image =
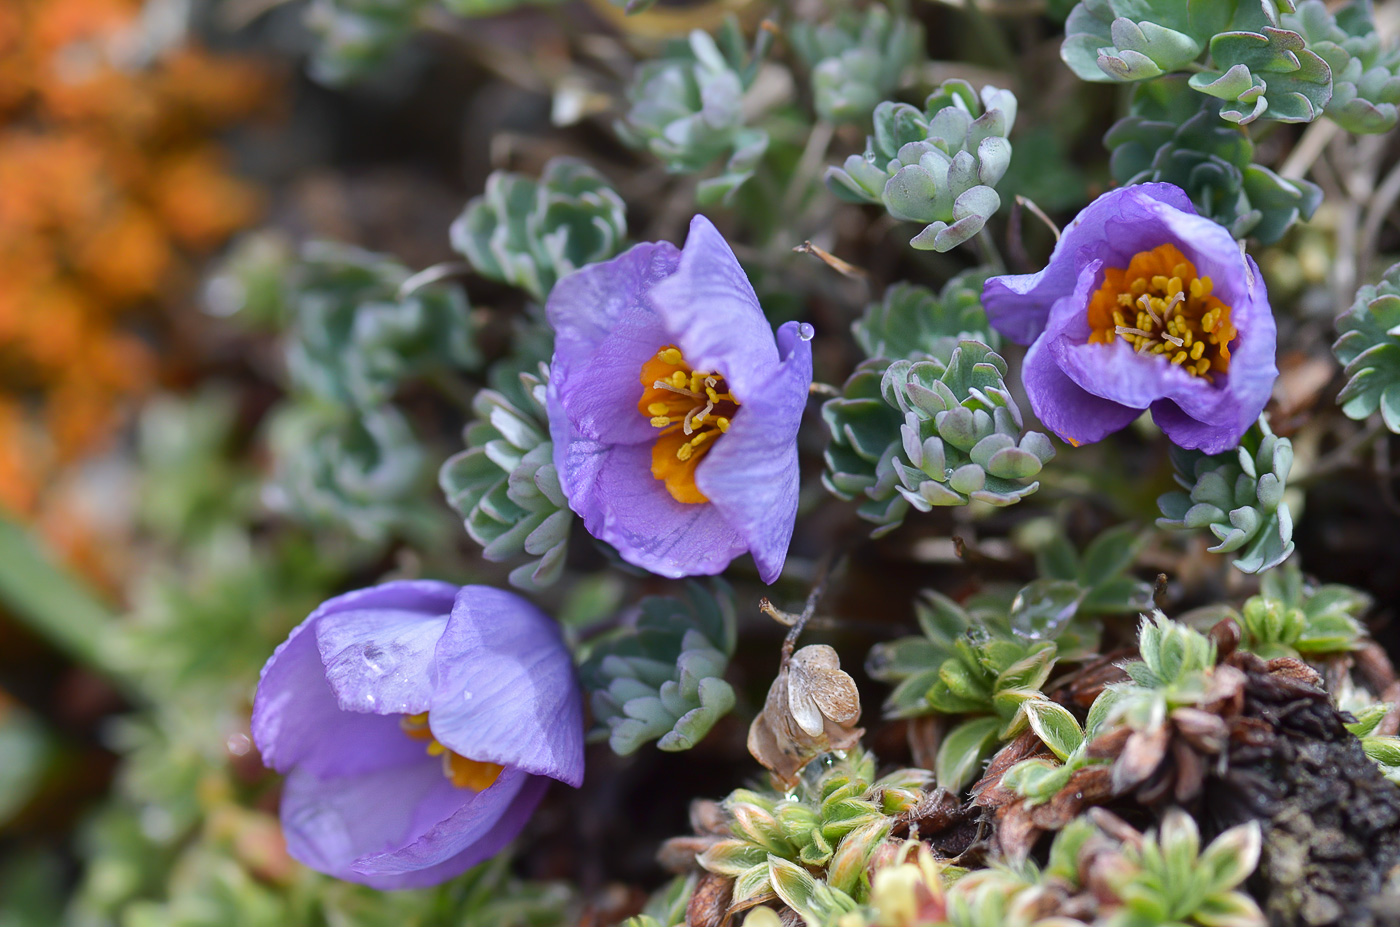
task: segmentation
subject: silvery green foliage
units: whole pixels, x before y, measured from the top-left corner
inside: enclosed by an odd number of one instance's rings
[[[1400,48],[1384,49],[1373,22],[1369,2],[1350,2],[1331,13],[1323,0],[1302,0],[1294,13],[1281,16],[1283,27],[1301,34],[1309,48],[1325,60],[1331,69],[1333,94],[1326,106],[1326,115],[1352,133],[1382,133],[1394,128],[1397,122],[1397,106],[1400,102]]]
[[[1241,646],[1266,659],[1282,657],[1303,657],[1356,650],[1368,636],[1359,618],[1371,607],[1372,599],[1360,590],[1338,584],[1317,585],[1305,580],[1296,564],[1290,563],[1266,574],[1261,580],[1260,593],[1246,601],[1238,618],[1242,633]]]
[[[980,341],[996,350],[1001,339],[988,323],[981,302],[982,283],[992,274],[985,267],[963,272],[952,278],[937,295],[929,288],[906,282],[896,283],[888,288],[880,301],[868,304],[861,318],[851,325],[857,342],[868,357],[895,359],[927,355],[947,361],[961,341]]]
[[[1283,498],[1293,459],[1291,441],[1274,435],[1263,418],[1243,436],[1239,448],[1212,455],[1173,446],[1170,452],[1176,470],[1175,479],[1183,489],[1159,496],[1158,504],[1163,516],[1156,521],[1159,526],[1183,529],[1208,528],[1218,541],[1209,551],[1238,554],[1233,566],[1247,573],[1257,573],[1279,565],[1294,551],[1293,524],[1289,505]]]
[[[874,358],[861,363],[842,386],[842,395],[826,401],[822,407],[822,415],[831,436],[824,452],[823,486],[839,499],[860,501],[858,512],[861,518],[877,525],[871,535],[877,537],[893,530],[901,524],[910,506],[895,490],[897,479],[893,469],[893,455],[897,453],[903,419],[897,407],[886,404],[881,391],[881,383],[889,362],[882,358]]]
[[[884,535],[900,524],[911,505],[924,512],[936,505],[964,505],[975,499],[999,505],[1012,504],[1039,487],[1029,480],[1054,453],[1047,439],[1037,432],[1022,435],[1019,412],[1003,385],[1004,361],[977,342],[964,342],[946,365],[935,359],[866,362],[856,369],[840,397],[825,403],[822,411],[833,436],[827,450],[823,484],[839,498],[862,499],[860,515],[878,526],[871,535]]]
[[[312,0],[303,17],[315,43],[309,66],[310,75],[320,83],[334,86],[352,83],[386,64],[398,49],[421,27],[428,10],[436,5],[455,15],[470,17],[494,15],[528,4],[549,4],[559,0]]]
[[[883,6],[873,5],[862,15],[852,10],[842,10],[832,19],[819,24],[799,20],[789,27],[788,40],[811,71],[811,81],[816,111],[821,118],[835,123],[858,122],[869,116],[879,102],[899,90],[902,74],[923,56],[924,32],[919,22],[892,13]]]
[[[1302,35],[1281,27],[1280,13],[1293,12],[1293,0],[1245,0],[1237,3],[1200,0],[1082,0],[1069,15],[1060,56],[1080,78],[1091,81],[1141,81],[1177,71],[1194,70],[1188,82],[1193,89],[1223,101],[1222,118],[1243,125],[1262,117],[1283,122],[1309,122],[1318,117],[1333,95],[1331,71],[1321,55],[1307,47]]]
[[[998,342],[981,307],[981,283],[988,274],[980,268],[954,276],[937,296],[926,288],[903,282],[889,288],[880,302],[871,303],[851,329],[870,359],[857,366],[838,396],[821,407],[832,438],[826,448],[822,485],[839,499],[860,500],[860,517],[877,525],[871,536],[887,534],[902,523],[911,503],[903,493],[925,481],[911,476],[903,491],[898,466],[910,466],[910,458],[902,456],[907,415],[886,379],[892,356],[908,364],[931,364],[944,369],[956,359],[959,370],[981,352],[992,358],[990,370],[1003,360],[974,338]],[[988,472],[989,483],[984,482],[983,492],[999,492],[1006,487]],[[961,398],[972,404],[974,424],[981,423],[973,393],[967,392]],[[994,407],[1004,394],[1004,390],[987,400]],[[951,384],[977,389],[953,376]],[[954,447],[944,453],[959,460],[959,449]],[[928,430],[923,424],[913,424],[917,431]],[[971,353],[958,350],[965,341]],[[993,429],[999,422],[993,409]]]
[[[1221,121],[1219,101],[1201,101],[1187,90],[1184,80],[1166,79],[1142,86],[1134,101],[1133,113],[1116,123],[1103,139],[1112,153],[1111,168],[1114,179],[1124,185],[1149,182],[1169,182],[1185,189],[1200,213],[1222,224],[1237,240],[1253,234],[1262,244],[1274,244],[1295,221],[1310,219],[1323,198],[1321,188],[1307,180],[1287,180],[1265,167],[1253,163],[1254,146],[1248,135]],[[1163,95],[1171,100],[1168,106],[1156,102]]]
[[[439,472],[439,483],[449,503],[463,516],[467,533],[483,548],[482,557],[495,563],[527,555],[529,561],[510,572],[510,584],[533,591],[554,583],[562,573],[573,516],[560,486],[554,463],[544,396],[549,374],[548,365],[540,360],[532,371],[519,372],[517,388],[510,390],[482,389],[473,399],[474,418],[463,431],[466,449],[445,460]],[[503,367],[502,374],[508,377],[512,371]]]
[[[642,600],[635,622],[615,636],[597,645],[579,671],[584,687],[590,694],[593,715],[598,725],[589,737],[607,739],[614,752],[622,756],[636,751],[642,744],[659,738],[658,748],[668,751],[688,750],[701,740],[717,720],[734,706],[734,692],[723,676],[736,643],[736,621],[730,587],[717,579],[710,588],[694,582],[687,584],[685,598],[651,597]]]
[[[878,524],[871,536],[884,535],[899,525],[910,507],[926,512],[936,506],[965,505],[974,500],[1001,506],[1013,504],[1039,488],[1033,478],[1055,453],[1049,439],[1039,432],[1023,432],[1020,411],[1005,385],[1006,362],[983,343],[963,340],[945,361],[927,354],[888,363],[876,358],[861,364],[843,387],[843,395],[824,403],[823,414],[832,436],[825,455],[824,485],[841,499],[862,499],[860,517]]]
[[[1332,348],[1348,379],[1337,398],[1343,412],[1352,419],[1365,419],[1379,409],[1385,425],[1391,432],[1400,433],[1400,262],[1388,268],[1378,285],[1361,287],[1351,307],[1339,316],[1336,323],[1339,336]]]
[[[646,149],[665,163],[668,170],[675,173],[698,173],[722,158],[726,159],[722,174],[699,182],[696,199],[703,205],[726,200],[752,175],[770,140],[763,129],[746,127],[743,100],[757,70],[759,50],[744,64],[738,28],[730,21],[719,34],[725,50],[708,34],[699,30],[692,32],[686,44],[675,47],[668,56],[640,65],[626,93],[631,108],[615,127],[625,144]],[[759,42],[769,41],[767,30],[760,30]]]
[[[1082,591],[1072,583],[1039,581],[1022,589],[1008,606],[991,600],[969,602],[966,607],[939,593],[927,590],[915,607],[922,635],[879,644],[871,649],[866,668],[873,678],[896,684],[885,704],[885,713],[896,718],[935,714],[956,716],[961,719],[942,739],[935,763],[936,783],[955,791],[968,784],[997,745],[1025,729],[1030,720],[1027,707],[1046,700],[1040,689],[1060,657],[1079,658],[1098,645],[1094,622],[1075,619]]]
[[[699,865],[709,872],[734,878],[733,901],[736,906],[774,891],[796,911],[811,913],[834,902],[848,912],[868,888],[867,869],[871,856],[884,842],[898,815],[917,807],[932,779],[926,770],[901,768],[877,779],[875,757],[859,745],[841,754],[831,754],[828,762],[813,762],[806,767],[796,787],[787,793],[739,789],[730,794],[721,805],[731,836],[715,843],[698,856]],[[807,923],[824,923],[820,917]]]
[[[973,500],[1007,506],[1034,492],[1039,484],[1032,479],[1055,454],[1049,439],[1039,432],[1024,432],[1020,412],[1004,381],[1007,371],[1005,361],[983,343],[968,341],[960,343],[946,363],[934,358],[916,361],[894,361],[882,377],[881,392],[886,403],[897,407],[903,415],[900,447],[891,462],[898,481],[894,489],[917,510],[928,511],[935,505],[964,505]]]
[[[1016,118],[1017,100],[1011,92],[985,86],[979,95],[963,80],[948,80],[927,98],[923,111],[905,103],[883,102],[875,109],[874,130],[864,153],[847,158],[842,167],[829,167],[826,180],[838,197],[854,202],[881,204],[897,219],[924,223],[926,227],[910,241],[914,248],[946,252],[977,234],[1001,204],[994,187],[1009,167],[1012,149],[1008,137]]]
[[[376,543],[425,516],[419,491],[425,458],[408,422],[390,402],[399,385],[406,379],[476,366],[480,362],[466,301],[455,287],[412,285],[409,270],[390,258],[338,243],[313,242],[306,245],[299,260],[287,261],[282,269],[280,317],[286,325],[286,353],[292,395],[273,415],[269,433],[276,487],[270,498],[284,511],[314,523],[344,526],[356,537]]]
[[[937,506],[964,506],[974,500],[1005,507],[1018,502],[1041,486],[1032,480],[1055,453],[1047,435],[1022,430],[1021,411],[1005,385],[1007,361],[981,342],[961,342],[946,362],[930,356],[889,363],[874,359],[857,367],[838,398],[827,400],[821,412],[833,436],[827,448],[823,485],[840,499],[861,499],[861,517],[878,525],[872,536],[887,534],[897,528],[911,506],[926,512]]]
[[[627,228],[626,205],[607,180],[581,160],[558,156],[547,163],[539,180],[504,171],[495,171],[488,177],[483,195],[472,199],[450,229],[452,245],[484,276],[523,288],[537,300],[543,300],[558,279],[587,264],[609,259],[622,250]]]
[[[406,419],[391,404],[379,407],[341,407],[315,402],[291,402],[278,409],[269,428],[269,443],[274,461],[274,506],[310,523],[344,527],[363,541],[380,542],[416,518],[424,468],[424,455]]]
[[[332,404],[376,406],[388,401],[402,380],[438,371],[475,368],[480,362],[467,303],[458,287],[428,286],[402,291],[411,272],[392,258],[340,243],[317,241],[304,246],[300,260],[287,266],[283,294],[288,307],[287,364],[294,389]]]
[[[384,64],[417,28],[419,16],[430,4],[430,0],[313,0],[305,9],[304,21],[315,42],[315,48],[309,64],[310,73],[317,82],[333,86],[351,83]]]

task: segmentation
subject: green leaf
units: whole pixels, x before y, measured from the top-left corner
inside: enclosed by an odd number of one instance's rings
[[[1031,728],[1040,739],[1061,761],[1066,761],[1068,757],[1082,746],[1085,741],[1084,732],[1072,714],[1064,707],[1047,699],[1026,701],[1022,707]]]
[[[997,735],[1003,724],[999,718],[973,718],[958,725],[947,734],[939,748],[935,762],[935,777],[938,784],[956,793],[969,783],[980,770],[982,764],[997,743]]]
[[[660,750],[685,751],[700,741],[718,719],[732,710],[735,698],[732,687],[722,678],[735,645],[736,621],[729,586],[716,579],[709,589],[697,583],[688,584],[684,598],[652,597],[642,601],[635,624],[596,644],[578,671],[601,731],[606,730],[614,752],[625,756],[650,740],[657,740]]]

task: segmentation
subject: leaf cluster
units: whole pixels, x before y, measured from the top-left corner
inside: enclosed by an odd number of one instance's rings
[[[447,500],[463,517],[467,532],[481,547],[484,558],[498,563],[525,555],[531,559],[510,572],[510,584],[527,589],[539,589],[554,583],[562,573],[573,514],[562,491],[553,459],[544,395],[550,370],[544,360],[536,360],[535,372],[519,372],[515,390],[482,389],[473,397],[472,408],[475,417],[464,428],[465,449],[445,460],[439,471],[439,484]],[[517,364],[509,361],[492,370],[494,376],[507,377]]]
[[[1336,399],[1346,416],[1358,420],[1367,418],[1379,410],[1385,426],[1393,433],[1400,433],[1400,262],[1386,270],[1379,284],[1360,288],[1351,307],[1337,318],[1336,325],[1339,336],[1333,346],[1333,352],[1344,367],[1347,382]]]
[[[698,583],[687,584],[684,598],[648,597],[640,603],[634,623],[594,645],[587,660],[580,667],[580,679],[589,695],[597,726],[589,737],[607,740],[615,753],[627,756],[650,740],[657,740],[660,750],[679,751],[691,749],[734,704],[734,690],[723,677],[736,643],[736,620],[730,588],[717,579],[710,590]]]
[[[701,854],[698,861],[705,870],[735,878],[732,902],[736,905],[777,895],[800,912],[835,904],[845,909],[868,892],[867,864],[894,824],[894,817],[917,806],[931,780],[927,771],[905,768],[876,779],[874,756],[858,746],[842,755],[833,754],[831,764],[810,764],[791,793],[736,790],[722,804],[732,836],[714,843]]]
[[[452,247],[465,256],[476,271],[486,277],[522,288],[536,300],[544,300],[556,281],[587,264],[609,259],[623,249],[627,230],[626,205],[605,178],[583,161],[570,157],[555,157],[546,164],[538,180],[507,171],[494,171],[487,179],[483,194],[472,199],[450,228]]]
[[[1274,435],[1263,417],[1243,437],[1237,449],[1212,455],[1173,446],[1170,452],[1180,490],[1162,495],[1157,502],[1163,516],[1156,523],[1162,527],[1185,529],[1208,528],[1218,542],[1208,550],[1218,553],[1238,553],[1233,565],[1244,573],[1257,573],[1274,568],[1290,556],[1294,550],[1292,513],[1284,495],[1293,460],[1291,440]]]
[[[760,29],[758,46],[746,57],[741,33],[732,19],[721,29],[719,42],[702,30],[693,31],[686,42],[674,44],[665,56],[640,65],[626,91],[630,107],[615,129],[628,145],[650,151],[673,173],[699,173],[723,157],[726,163],[720,175],[700,181],[695,195],[702,206],[731,199],[736,190],[752,176],[770,141],[766,130],[746,125],[745,97],[772,36]]]
[[[888,363],[881,359],[864,362],[846,383],[841,397],[827,401],[822,410],[833,438],[827,448],[823,484],[840,499],[863,497],[860,516],[877,524],[873,537],[883,535],[900,525],[910,506],[927,513],[934,506],[961,506],[975,500],[998,506],[1012,505],[1039,488],[1033,478],[1055,454],[1049,439],[1039,432],[1024,432],[1020,411],[1005,383],[1006,361],[981,342],[962,341],[945,361],[927,354]]]
[[[805,21],[794,22],[788,31],[788,38],[798,55],[809,68],[815,108],[821,118],[835,123],[858,122],[869,116],[876,105],[898,89],[904,72],[923,58],[924,30],[917,21],[891,12],[882,5],[871,5],[863,14],[850,10],[840,10],[834,18],[818,24]]]
[[[853,202],[883,205],[893,218],[926,224],[910,243],[915,249],[945,252],[977,235],[1001,204],[995,187],[1006,171],[1013,153],[1008,137],[1017,116],[1017,100],[1012,92],[987,86],[979,94],[964,80],[946,80],[928,97],[922,110],[907,104],[888,101],[878,104],[874,116],[874,134],[868,138],[865,152],[848,157],[841,167],[828,168],[827,184],[838,197]]]

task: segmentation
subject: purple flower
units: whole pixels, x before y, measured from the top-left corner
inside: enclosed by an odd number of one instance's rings
[[[266,764],[287,775],[280,811],[290,855],[320,872],[380,888],[411,888],[441,883],[497,852],[521,830],[552,778],[578,787],[583,775],[583,712],[570,658],[553,622],[524,599],[495,588],[400,580],[329,599],[290,634],[265,665],[253,705],[252,734]]]
[[[1044,424],[1074,445],[1096,441],[1128,425],[1146,408],[1173,443],[1213,454],[1235,446],[1264,408],[1278,373],[1275,364],[1276,328],[1259,269],[1222,226],[1197,214],[1184,190],[1171,184],[1151,183],[1111,190],[1084,209],[1063,234],[1044,270],[1035,274],[991,278],[984,287],[984,305],[992,325],[1009,339],[1029,345],[1022,376],[1032,408]]]
[[[774,335],[733,252],[707,218],[695,216],[683,251],[666,242],[641,243],[611,261],[586,267],[560,281],[550,294],[546,311],[557,336],[547,399],[555,463],[563,491],[591,534],[615,547],[626,561],[667,577],[720,573],[733,558],[750,551],[765,582],[773,582],[781,572],[795,521],[799,476],[795,439],[811,381],[810,325],[788,322]]]

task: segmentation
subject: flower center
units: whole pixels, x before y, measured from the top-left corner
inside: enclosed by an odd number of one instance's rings
[[[652,475],[663,482],[673,498],[682,503],[701,503],[709,501],[695,484],[695,468],[717,439],[727,431],[739,404],[730,393],[723,373],[693,371],[677,347],[665,346],[641,367],[640,380],[644,389],[637,408],[660,432],[652,449]]]
[[[1228,371],[1231,343],[1238,333],[1231,321],[1231,308],[1212,295],[1213,282],[1209,276],[1198,276],[1196,267],[1172,244],[1163,244],[1151,250],[1135,254],[1126,268],[1106,268],[1103,284],[1090,300],[1086,316],[1091,328],[1090,343],[1113,343],[1118,337],[1133,345],[1138,353],[1160,354],[1194,375],[1213,382],[1212,374]]]
[[[440,756],[444,775],[455,787],[469,789],[475,792],[481,792],[492,786],[505,768],[498,764],[468,759],[445,748],[432,734],[428,725],[428,712],[405,716],[400,719],[400,727],[410,739],[427,741],[427,753],[431,756]]]

